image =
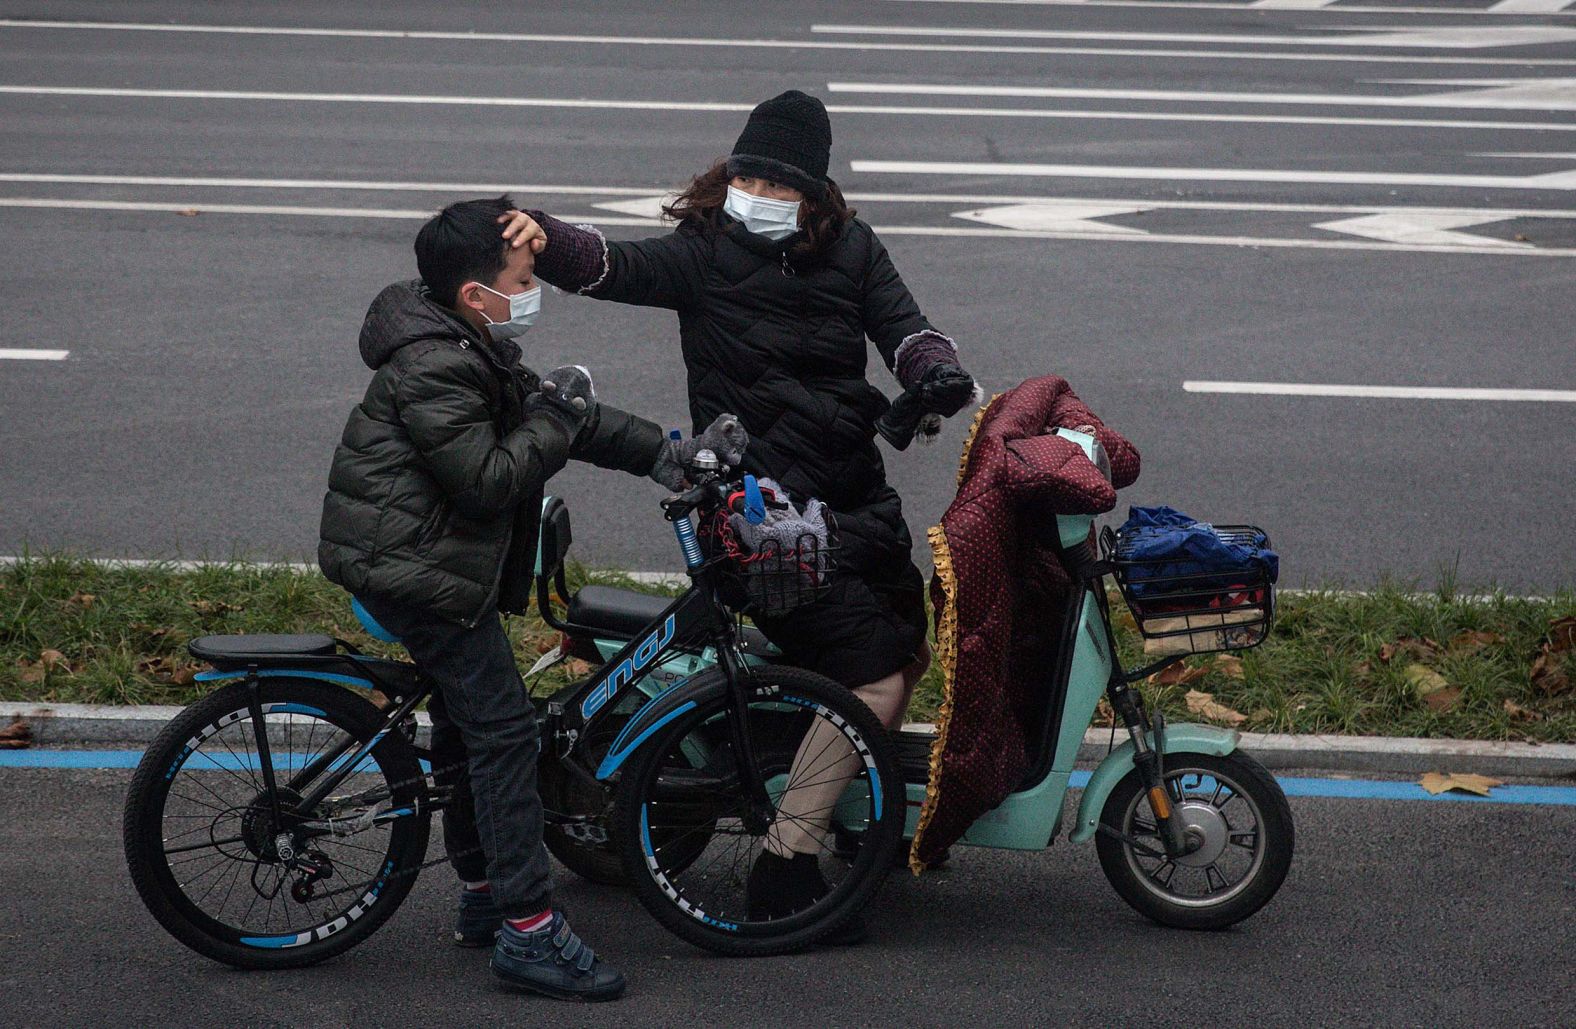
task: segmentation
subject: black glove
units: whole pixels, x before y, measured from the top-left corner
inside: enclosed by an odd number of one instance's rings
[[[737,417],[731,414],[722,414],[699,435],[686,440],[665,439],[649,475],[652,479],[674,492],[682,491],[686,481],[685,474],[689,464],[700,450],[711,450],[722,464],[737,468],[742,462],[749,440],[748,434]]]
[[[548,415],[564,428],[572,442],[588,418],[596,404],[594,388],[590,373],[585,367],[576,365],[557,368],[545,375],[540,384],[540,392],[531,395],[526,402],[526,410],[536,410]]]
[[[922,378],[892,402],[890,410],[876,422],[876,430],[897,450],[905,450],[916,434],[932,436],[939,431],[941,418],[955,414],[975,398],[976,386],[973,377],[956,364],[938,364],[929,369]]]

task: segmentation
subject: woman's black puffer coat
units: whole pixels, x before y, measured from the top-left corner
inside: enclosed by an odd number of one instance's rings
[[[890,369],[904,340],[934,330],[923,316],[871,227],[856,218],[846,222],[836,243],[811,263],[798,263],[789,255],[799,237],[773,242],[726,218],[718,228],[686,221],[668,235],[635,242],[603,242],[597,235],[531,211],[548,236],[548,247],[536,258],[537,277],[598,299],[669,308],[678,313],[692,419],[697,431],[723,412],[735,413],[751,435],[745,470],[778,480],[796,500],[818,497],[834,511],[840,546],[837,566],[888,596],[880,620],[891,622],[895,600],[898,641],[882,642],[892,626],[872,625],[833,648],[874,651],[862,657],[830,654],[825,661],[800,660],[853,685],[889,674],[910,661],[923,635],[922,582],[910,558],[912,542],[898,495],[888,484],[873,427],[890,403],[866,378],[869,339]],[[843,597],[849,605],[865,606],[861,597]],[[808,634],[823,636],[824,624]],[[598,260],[585,260],[592,247]]]

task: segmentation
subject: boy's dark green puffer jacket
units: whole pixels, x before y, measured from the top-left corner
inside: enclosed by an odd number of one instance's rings
[[[359,351],[374,375],[362,402],[353,410],[334,456],[323,510],[318,557],[324,576],[355,594],[381,596],[427,609],[440,618],[471,627],[494,609],[522,612],[528,603],[544,484],[570,457],[642,475],[649,473],[664,437],[656,424],[599,404],[573,442],[554,417],[526,407],[525,398],[538,388],[539,377],[519,363],[518,345],[486,341],[468,324],[433,301],[419,281],[389,286],[373,301],[362,328]]]

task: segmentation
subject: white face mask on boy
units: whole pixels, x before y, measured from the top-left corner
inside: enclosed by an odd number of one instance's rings
[[[744,225],[747,230],[773,240],[783,239],[797,231],[801,202],[778,200],[756,196],[729,185],[723,211]]]
[[[540,310],[542,289],[540,285],[517,294],[504,294],[481,283],[476,283],[482,288],[509,301],[510,317],[508,321],[495,322],[488,318],[487,326],[490,336],[497,341],[513,339],[524,334],[534,322]]]

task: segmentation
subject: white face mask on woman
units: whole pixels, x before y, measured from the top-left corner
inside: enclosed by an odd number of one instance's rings
[[[797,231],[801,202],[778,200],[756,196],[729,185],[723,211],[744,225],[747,230],[773,240],[783,239]]]
[[[506,294],[478,282],[482,289],[509,300],[510,316],[509,321],[497,322],[487,319],[488,332],[493,339],[499,341],[517,338],[525,333],[534,322],[540,310],[542,289],[538,286],[517,294]]]

